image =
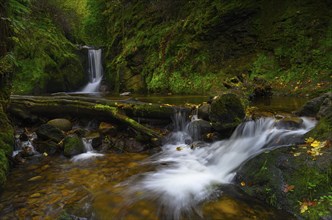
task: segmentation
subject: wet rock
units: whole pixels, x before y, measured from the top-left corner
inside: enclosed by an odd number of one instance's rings
[[[57,119],[53,119],[47,122],[47,124],[51,125],[61,130],[66,132],[71,130],[73,125],[72,124],[68,119],[60,118],[55,118]]]
[[[117,130],[115,126],[109,123],[105,122],[101,122],[98,129],[101,134],[106,134],[106,133],[108,134],[115,135]]]
[[[321,105],[319,110],[316,116],[317,116],[318,119],[322,118],[326,118],[332,125],[332,92],[325,94],[325,98]]]
[[[209,120],[209,116],[211,107],[210,104],[206,103],[202,103],[199,107],[198,110],[198,117],[205,120]]]
[[[244,108],[239,98],[234,94],[229,93],[217,97],[212,101],[211,105],[211,109],[210,113],[209,118],[212,123],[212,127],[217,131],[225,136],[229,136],[236,127],[238,125],[241,123],[245,116]]]
[[[21,149],[23,150],[20,152],[23,158],[24,157],[29,157],[34,155],[33,148],[30,146],[25,146]]]
[[[19,140],[23,142],[26,141],[30,140],[29,139],[28,135],[25,133],[23,133],[19,135]]]
[[[92,147],[94,148],[92,149],[100,150],[101,146],[102,148],[103,141],[102,137],[98,136],[100,137],[93,138],[91,142]]]
[[[318,113],[320,110],[321,106],[325,100],[326,99],[332,99],[332,92],[328,92],[330,93],[326,93],[307,102],[296,114],[300,116],[308,116],[315,117]],[[322,108],[324,109],[325,107]],[[328,102],[327,100],[326,102]],[[325,110],[321,110],[323,111]]]
[[[332,127],[332,92],[329,92],[311,100],[305,104],[297,114],[303,116],[314,116],[319,120],[315,128],[306,134],[306,137],[312,137],[319,140],[328,140],[332,141],[332,131],[331,133]]]
[[[64,151],[64,155],[68,157],[70,157],[83,153],[85,148],[84,149],[84,145],[82,139],[80,138],[76,135],[71,135],[73,136],[68,136],[64,139],[63,143]]]
[[[141,152],[145,150],[145,146],[144,145],[133,138],[131,138],[125,141],[124,150],[128,152],[137,153]]]
[[[203,140],[207,142],[214,142],[222,139],[221,135],[217,132],[214,132],[210,133],[206,133],[208,134],[204,135]]]
[[[61,130],[52,125],[48,124],[43,124],[37,129],[36,133],[39,139],[44,140],[51,140],[57,142],[57,143],[61,141],[65,136]]]
[[[36,149],[39,153],[47,153],[49,155],[54,155],[60,151],[60,145],[57,143],[51,140],[44,141],[36,140],[34,141],[34,145]]]
[[[197,120],[190,122],[187,126],[188,131],[191,136],[195,140],[201,140],[203,136],[212,131],[212,125],[207,121],[199,119],[200,120]]]
[[[194,141],[190,146],[190,148],[194,150],[195,149],[205,147],[207,144],[205,142],[201,141]]]
[[[293,129],[297,129],[301,127],[303,122],[303,119],[302,119],[298,117],[286,117],[281,119],[276,123],[276,127],[280,128]]]

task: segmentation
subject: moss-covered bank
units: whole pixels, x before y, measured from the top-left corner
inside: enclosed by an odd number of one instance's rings
[[[113,91],[156,92],[186,94],[214,93],[226,89],[222,82],[235,76],[241,80],[261,76],[272,82],[274,89],[284,93],[300,93],[313,92],[318,93],[330,89],[331,47],[332,24],[331,19],[331,4],[325,0],[315,1],[311,0],[297,1],[242,0],[228,1],[173,1],[169,0],[147,1],[116,1],[109,3],[103,0],[89,1],[90,16],[87,20],[86,30],[89,34],[88,38],[91,43],[105,46],[106,54],[106,73],[107,83]]]
[[[14,132],[10,122],[7,117],[5,113],[8,103],[9,99],[12,76],[12,66],[11,59],[7,52],[11,50],[11,45],[9,41],[9,37],[11,32],[9,26],[9,22],[1,17],[0,22],[0,27],[1,31],[0,36],[0,188],[6,179],[6,175],[9,169],[9,165],[7,157],[11,155],[13,150],[14,142]],[[0,16],[6,16],[7,12],[6,10],[8,6],[8,1],[6,0],[0,3]]]
[[[53,1],[43,0],[39,1],[29,0],[12,0],[8,6],[9,10],[9,17],[14,34],[12,38],[15,46],[13,51],[13,55],[15,62],[15,72],[13,92],[17,94],[34,94],[49,93],[63,91],[75,91],[86,83],[86,78],[77,44],[81,43],[77,28],[80,27],[79,14],[79,8],[69,1],[57,0]]]

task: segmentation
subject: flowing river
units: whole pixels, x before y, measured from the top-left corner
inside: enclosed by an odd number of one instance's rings
[[[186,143],[192,139],[187,128],[187,121],[182,113],[178,112],[175,116],[176,129],[166,137],[161,152],[153,155],[128,153],[119,154],[111,153],[82,160],[71,160],[64,157],[37,157],[25,165],[14,168],[11,173],[0,197],[0,219],[129,219],[267,219],[293,219],[289,215],[244,195],[231,184],[237,168],[247,160],[264,151],[293,143],[298,138],[314,127],[316,121],[304,117],[301,127],[296,130],[281,126],[276,123],[274,118],[262,118],[255,121],[247,121],[240,125],[229,139],[211,143],[204,143],[200,147],[194,148]]]

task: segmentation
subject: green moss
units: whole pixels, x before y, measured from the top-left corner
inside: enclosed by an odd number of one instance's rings
[[[6,179],[6,175],[9,169],[9,166],[8,161],[6,155],[6,154],[1,148],[0,150],[0,186],[1,186],[5,183]]]
[[[300,147],[293,147],[291,148],[281,148],[261,154],[248,162],[243,167],[238,173],[238,179],[239,183],[242,181],[246,183],[246,186],[241,188],[247,193],[252,196],[256,197],[267,202],[275,207],[284,209],[293,213],[299,217],[307,219],[319,219],[320,216],[328,216],[331,214],[328,197],[331,193],[332,178],[331,155],[331,151],[328,147],[321,150],[322,155],[314,157],[307,154],[307,150]],[[310,202],[317,203],[317,206],[310,206],[307,212],[301,213],[301,202]],[[285,192],[286,186],[294,186],[294,189]],[[299,153],[295,157],[294,153]]]
[[[84,146],[82,141],[79,137],[75,136],[69,136],[65,138],[63,142],[64,146],[64,155],[68,157],[70,157],[84,152]]]
[[[313,129],[305,135],[307,136],[305,137],[312,137],[315,139],[319,140],[324,141],[328,139],[332,139],[332,133],[331,135],[332,127],[332,123],[327,120],[326,118],[321,118],[323,119],[320,119],[314,129]]]

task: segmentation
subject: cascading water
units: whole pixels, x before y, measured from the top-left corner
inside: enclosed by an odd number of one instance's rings
[[[163,151],[149,159],[145,164],[152,164],[157,166],[156,170],[135,176],[124,184],[129,188],[127,192],[132,199],[134,195],[141,195],[140,199],[152,199],[159,203],[161,210],[168,214],[173,213],[166,219],[179,219],[183,213],[191,213],[202,202],[211,196],[216,190],[217,186],[231,183],[236,173],[236,169],[247,160],[264,151],[292,144],[300,137],[314,127],[315,121],[308,118],[302,118],[303,122],[300,128],[294,129],[283,127],[273,118],[262,118],[255,121],[248,121],[238,126],[231,137],[227,140],[220,141],[210,144],[204,144],[205,147],[192,149],[187,143],[193,139],[186,131],[184,123],[185,121],[181,114],[177,113],[175,127],[175,132],[171,133],[167,139],[168,140],[161,150]]]
[[[84,145],[85,151],[86,152],[75,156],[71,159],[71,161],[76,162],[84,160],[91,158],[103,156],[103,154],[97,153],[96,153],[91,144],[92,140],[93,139],[89,139],[83,138],[82,140]]]
[[[103,75],[102,58],[102,50],[100,49],[89,49],[88,52],[88,57],[89,67],[88,71],[89,75],[89,83],[79,92],[82,93],[94,93],[99,91],[99,89],[102,79]]]

